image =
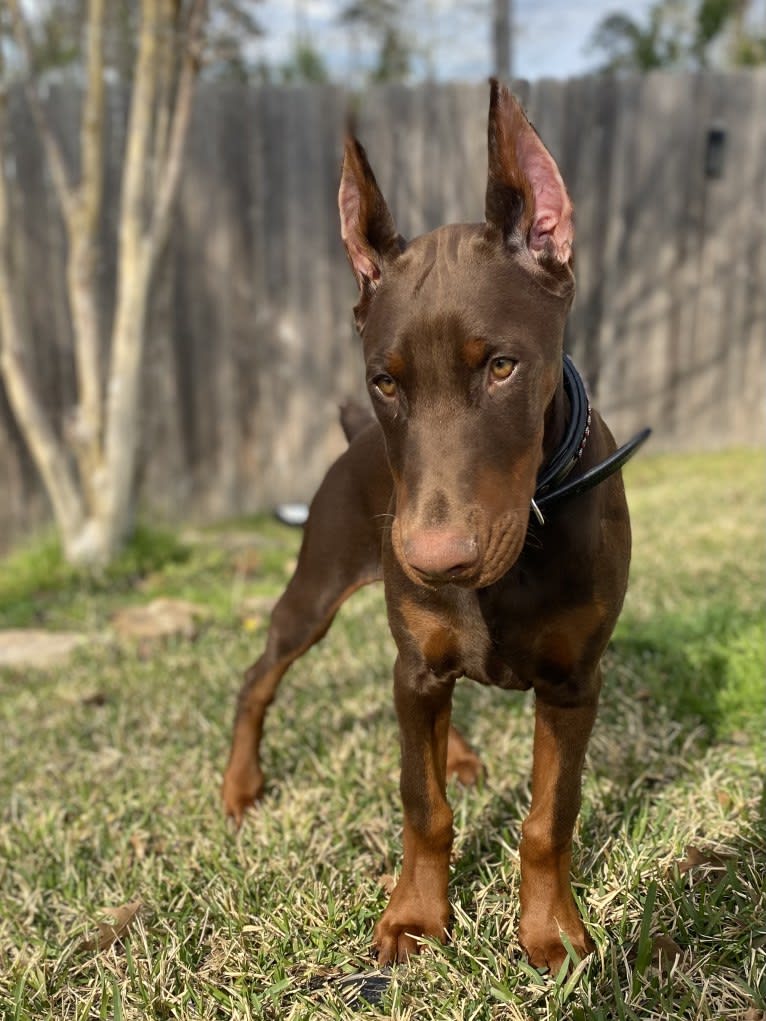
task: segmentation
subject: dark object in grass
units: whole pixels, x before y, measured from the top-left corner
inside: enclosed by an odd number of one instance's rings
[[[316,976],[310,980],[309,986],[312,990],[331,986],[336,990],[349,1008],[360,1009],[366,1004],[375,1006],[379,1005],[391,980],[389,968],[374,971],[354,973],[350,975],[332,976]]]
[[[445,941],[449,917],[448,882],[453,817],[445,795],[448,775],[470,784],[482,774],[481,761],[449,722],[455,681],[462,676],[505,689],[536,691],[532,808],[522,828],[519,938],[533,967],[559,970],[594,949],[569,889],[572,835],[579,808],[582,767],[601,688],[600,660],[623,604],[630,557],[630,523],[614,440],[563,352],[564,328],[574,292],[572,207],[557,166],[509,91],[492,82],[489,119],[489,167],[484,224],[447,226],[408,243],[398,233],[360,143],[347,140],[339,197],[342,235],[361,294],[354,313],[363,344],[374,417],[347,413],[343,424],[351,446],[330,469],[311,506],[296,571],[273,612],[266,651],[248,671],[239,699],[232,748],[222,790],[226,812],[238,823],[265,787],[258,755],[265,713],[288,666],[324,635],[340,605],[357,587],[384,579],[389,621],[399,652],[393,678],[402,752],[401,791],[404,807],[404,857],[401,873],[374,936],[381,966],[418,952],[423,936]]]
[[[81,701],[83,706],[100,708],[106,706],[109,700],[106,694],[102,691],[96,691],[91,694],[83,697]]]

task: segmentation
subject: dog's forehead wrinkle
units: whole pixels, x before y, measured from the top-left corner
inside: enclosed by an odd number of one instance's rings
[[[412,239],[408,244],[406,254],[413,258],[422,258],[425,251],[431,250],[440,257],[449,258],[457,261],[465,255],[464,249],[466,245],[472,245],[477,239],[481,239],[487,231],[483,224],[475,224],[459,223],[441,226],[427,233]]]
[[[467,268],[475,257],[469,249],[474,247],[477,235],[481,228],[477,225],[451,225],[434,230],[411,241],[404,255],[399,261],[398,271],[406,276],[413,294],[418,294],[427,280],[430,286],[442,287],[455,272],[465,277]]]
[[[440,394],[453,392],[456,384],[463,385],[463,380],[456,378],[464,374],[458,371],[465,367],[464,350],[465,344],[475,333],[472,317],[467,317],[462,309],[456,307],[428,313],[421,310],[412,317],[401,334],[396,348],[416,379],[424,384],[423,400],[440,400]]]
[[[429,276],[432,272],[435,266],[435,259],[427,263],[417,280],[416,280],[412,290],[413,297],[417,296]]]
[[[536,267],[527,266],[527,260],[485,245],[476,244],[476,238],[470,237],[470,250],[465,256],[451,257],[449,243],[435,243],[424,248],[423,256],[402,271],[402,275],[392,283],[391,296],[409,315],[423,310],[430,315],[434,309],[452,308],[474,316],[491,314],[493,318],[520,316],[528,322],[530,306],[537,310],[538,315],[553,315],[559,318],[566,313],[571,295],[562,303],[562,296],[542,287]]]

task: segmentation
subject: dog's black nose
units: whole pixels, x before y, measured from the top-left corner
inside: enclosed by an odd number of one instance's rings
[[[449,580],[469,573],[476,567],[479,557],[478,543],[475,536],[457,530],[440,528],[416,531],[407,536],[403,544],[404,553],[409,566],[425,578],[436,580]]]

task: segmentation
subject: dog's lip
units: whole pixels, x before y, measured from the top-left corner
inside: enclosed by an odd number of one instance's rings
[[[506,513],[493,523],[475,579],[474,588],[485,588],[499,581],[514,566],[522,552],[526,539],[528,514],[514,510]]]
[[[429,587],[440,587],[444,585],[459,585],[463,587],[474,588],[476,579],[480,576],[481,572],[474,569],[467,571],[459,569],[442,574],[430,574],[422,571],[407,562],[407,568],[419,581]]]
[[[464,589],[475,590],[483,589],[497,582],[512,568],[519,556],[523,545],[523,538],[512,554],[494,569],[487,570],[483,561],[469,571],[457,571],[444,574],[427,574],[418,570],[406,561],[401,561],[406,573],[418,584],[427,588],[437,589],[447,586],[456,586]]]

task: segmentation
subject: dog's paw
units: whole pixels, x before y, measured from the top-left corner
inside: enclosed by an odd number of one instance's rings
[[[379,966],[384,967],[393,963],[405,963],[409,957],[419,953],[422,946],[418,939],[424,937],[438,939],[441,943],[446,943],[446,927],[435,924],[430,925],[387,922],[384,917],[376,926],[374,942]]]
[[[262,798],[264,787],[264,779],[262,771],[256,766],[245,771],[229,769],[225,772],[221,793],[225,815],[232,820],[237,830],[241,827],[245,811]]]
[[[568,957],[568,952],[563,942],[557,925],[549,923],[538,927],[522,926],[519,933],[519,940],[531,966],[539,970],[548,969],[552,975],[557,974]],[[587,956],[595,949],[595,945],[580,921],[579,925],[569,925],[565,933],[567,941],[580,960]]]
[[[412,955],[419,953],[422,945],[418,938],[433,938],[445,944],[447,937],[447,927],[449,920],[449,905],[447,901],[425,903],[419,896],[410,897],[400,884],[395,890],[388,905],[375,929],[374,942],[378,957],[378,962],[381,967],[394,963],[403,963]]]
[[[486,777],[486,768],[478,756],[472,753],[458,757],[448,758],[446,774],[448,780],[453,778],[464,786],[475,786]]]

